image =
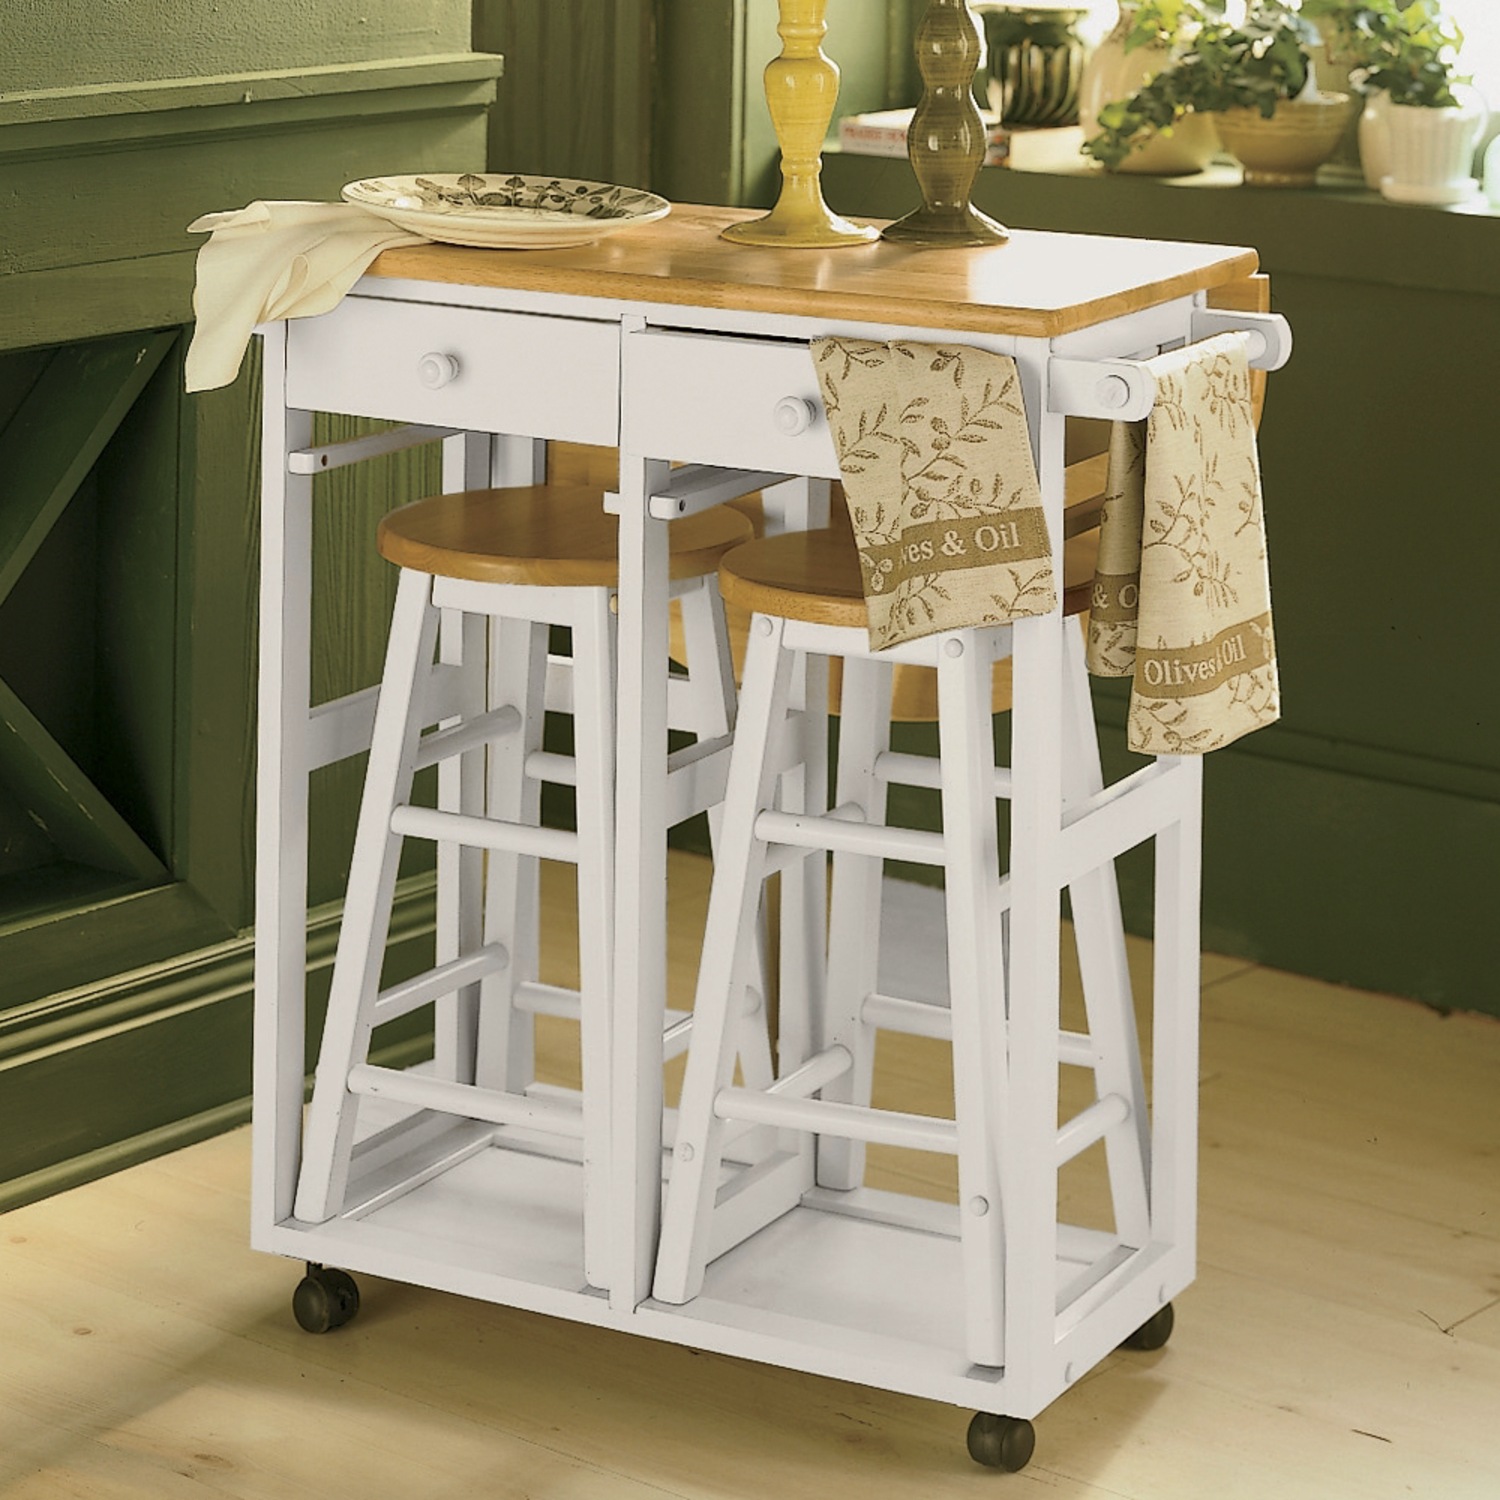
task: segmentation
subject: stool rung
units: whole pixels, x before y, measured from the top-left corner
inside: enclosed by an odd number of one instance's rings
[[[938,1040],[952,1040],[952,1016],[948,1007],[875,992],[865,996],[861,1011],[862,1022],[877,1028]]]
[[[875,776],[885,781],[903,785],[935,789],[940,789],[940,763],[937,757],[890,751],[877,753],[873,768]],[[992,793],[997,799],[1010,800],[1013,775],[1009,767],[995,767],[992,779]]]
[[[683,1054],[687,1049],[690,1042],[693,1023],[692,1011],[681,1011],[669,1008],[665,1011],[666,1023],[662,1038],[663,1060],[668,1061]]]
[[[819,1054],[765,1091],[739,1088],[721,1089],[714,1099],[714,1113],[721,1119],[754,1123],[870,1142],[952,1154],[957,1154],[957,1127],[953,1121],[806,1097],[848,1071],[854,1059],[844,1047],[836,1045]]]
[[[395,809],[390,820],[391,831],[400,835],[461,844],[573,863],[578,860],[578,840],[576,832],[404,805]]]
[[[1149,839],[1181,818],[1185,792],[1179,783],[1188,773],[1188,763],[1163,760],[1142,768],[1082,802],[1065,808],[1061,845],[1061,876],[1064,883],[1071,884],[1081,875]]]
[[[1100,1140],[1114,1127],[1125,1122],[1130,1117],[1130,1105],[1123,1095],[1110,1093],[1071,1119],[1057,1132],[1056,1161],[1060,1167]]]
[[[755,825],[756,837],[766,842],[941,866],[945,859],[942,834],[854,821],[864,814],[852,802],[821,816],[768,811],[760,812]]]
[[[668,759],[666,823],[669,828],[723,801],[727,781],[729,753],[733,742],[732,734],[701,740],[670,754]]]
[[[471,719],[427,734],[418,743],[414,769],[419,771],[517,731],[522,726],[522,715],[513,705],[507,705]]]
[[[527,981],[517,986],[512,1002],[517,1011],[575,1021],[579,1018],[580,1000],[579,991],[536,981]],[[668,1008],[665,1012],[665,1028],[663,1036],[664,1058],[668,1060],[686,1050],[692,1029],[692,1012]]]
[[[725,1118],[863,1141],[951,1155],[958,1154],[957,1128],[953,1121],[815,1099],[782,1099],[754,1091],[733,1088],[722,1090],[715,1100],[715,1113]]]
[[[517,1010],[534,1014],[577,1020],[579,1013],[580,999],[578,990],[534,981],[524,981],[516,987],[512,1003]]]
[[[543,750],[529,752],[525,761],[525,774],[532,779],[557,785],[576,786],[577,778],[576,762],[573,757]]]
[[[348,1091],[361,1096],[384,1098],[461,1118],[481,1120],[498,1125],[523,1126],[574,1139],[583,1139],[582,1108],[570,1103],[508,1093],[409,1072],[363,1064],[349,1070]]]
[[[366,751],[370,745],[379,688],[371,687],[313,706],[307,715],[306,762],[310,771]],[[436,664],[430,669],[423,695],[426,723],[434,723],[459,715],[461,702],[462,678],[460,669],[452,665]]]
[[[952,1016],[948,1006],[873,992],[865,997],[861,1010],[861,1021],[876,1028],[938,1040],[952,1040]],[[1091,1038],[1085,1033],[1064,1031],[1059,1034],[1059,1061],[1064,1065],[1093,1068],[1098,1062]]]
[[[490,944],[458,959],[446,963],[389,988],[378,995],[373,1010],[375,1024],[381,1024],[442,998],[505,968],[509,961],[508,951],[501,944]]]

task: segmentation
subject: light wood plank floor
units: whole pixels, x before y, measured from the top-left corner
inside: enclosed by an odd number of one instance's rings
[[[937,1497],[985,1492],[1105,1500],[1496,1500],[1500,1481],[1500,1025],[1211,957],[1205,960],[1200,1279],[1178,1302],[1178,1331],[1161,1353],[1114,1355],[1038,1419],[1038,1456],[1020,1476],[976,1468],[962,1447],[968,1412],[363,1278],[364,1309],[352,1325],[320,1339],[297,1331],[288,1307],[298,1268],[246,1249],[248,1142],[241,1130],[0,1219],[0,1496],[41,1497],[482,1497],[499,1500],[646,1500],[650,1497]],[[947,1085],[941,1048],[905,1040],[881,1056],[882,1088],[905,1107],[939,1108]],[[885,1156],[883,1179],[940,1195],[948,1186],[924,1158]],[[687,933],[701,911],[697,861],[674,863],[674,896]],[[673,963],[683,984],[693,962],[689,934]],[[1089,1183],[1067,1187],[1086,1206]]]

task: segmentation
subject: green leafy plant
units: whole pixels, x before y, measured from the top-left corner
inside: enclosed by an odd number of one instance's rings
[[[1172,46],[1181,42],[1197,28],[1213,19],[1222,19],[1225,9],[1225,0],[1141,0],[1131,11],[1131,25],[1124,41],[1126,52],[1148,45]]]
[[[1460,103],[1452,88],[1469,80],[1454,73],[1454,62],[1464,39],[1460,28],[1445,16],[1436,0],[1318,0],[1303,0],[1302,13],[1311,19],[1327,21],[1330,32],[1330,57],[1349,66],[1352,85],[1362,92],[1387,91],[1393,103],[1426,107],[1457,107]]]
[[[1112,168],[1157,133],[1168,131],[1184,115],[1250,107],[1269,119],[1280,101],[1300,97],[1313,79],[1308,49],[1320,40],[1315,27],[1281,0],[1256,0],[1241,24],[1233,26],[1221,17],[1208,19],[1191,39],[1181,46],[1173,61],[1127,100],[1112,102],[1099,111],[1100,132],[1084,144],[1083,152]]]

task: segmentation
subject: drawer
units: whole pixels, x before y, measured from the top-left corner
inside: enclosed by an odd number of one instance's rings
[[[291,407],[611,446],[618,441],[619,324],[350,297],[326,315],[289,321],[287,400]]]
[[[839,477],[838,464],[810,352],[805,344],[726,336],[646,331],[627,335],[625,345],[626,388],[623,443],[632,453],[649,457],[832,478]]]

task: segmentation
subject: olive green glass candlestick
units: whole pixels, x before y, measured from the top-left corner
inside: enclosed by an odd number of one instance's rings
[[[975,208],[968,198],[985,155],[985,126],[971,92],[982,50],[980,29],[965,0],[931,0],[915,34],[915,54],[925,88],[908,133],[908,156],[924,198],[923,206],[885,228],[883,238],[901,243],[952,246],[994,244],[1009,239],[1008,230]]]
[[[876,228],[852,223],[831,212],[820,194],[821,150],[838,95],[840,71],[821,50],[828,0],[778,0],[778,31],[784,51],[765,71],[766,99],[781,152],[782,189],[774,209],[764,217],[734,225],[723,231],[723,238],[740,243],[795,248],[819,248],[867,243],[879,237]]]

